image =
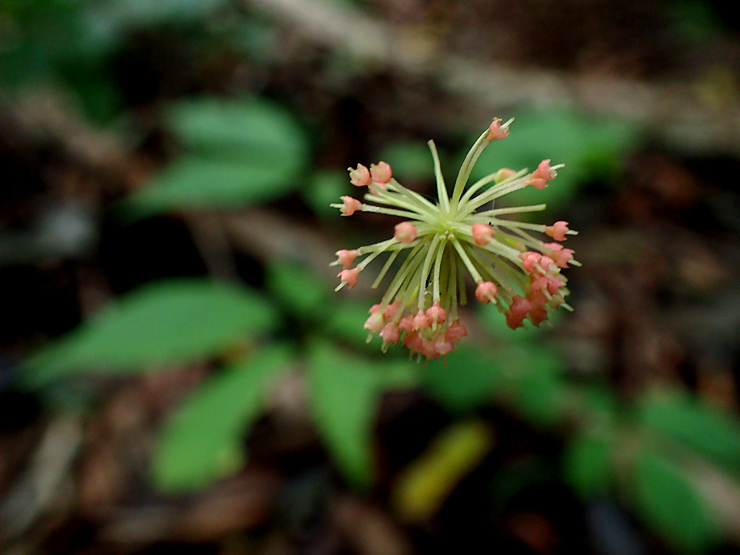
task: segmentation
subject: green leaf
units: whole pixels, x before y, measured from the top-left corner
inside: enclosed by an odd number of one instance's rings
[[[412,141],[398,140],[386,144],[377,158],[391,164],[394,177],[401,182],[433,181],[433,162],[429,147],[421,141]]]
[[[339,212],[336,208],[330,207],[330,204],[338,202],[341,196],[351,193],[347,173],[338,171],[323,171],[315,174],[309,182],[307,187],[301,189],[301,195],[305,201],[318,216],[328,218],[336,219]]]
[[[494,359],[485,355],[469,347],[459,349],[448,357],[446,361],[434,360],[428,362],[426,370],[423,375],[425,389],[433,399],[449,410],[457,413],[471,411],[491,403],[494,393],[500,386],[502,381],[501,365]]]
[[[201,21],[217,8],[226,4],[227,0],[158,0],[154,2],[147,0],[110,0],[93,8],[92,14],[100,18],[106,18],[116,23],[117,27],[126,27],[137,26],[142,27],[169,24],[177,24],[181,25]]]
[[[507,369],[507,375],[513,394],[513,401],[518,411],[533,423],[546,426],[556,424],[566,406],[566,385],[561,376],[564,367],[563,362],[555,349],[535,344],[516,344],[502,350],[497,358],[502,367]]]
[[[173,131],[187,149],[208,157],[262,167],[276,165],[283,166],[286,173],[296,171],[307,163],[308,148],[303,130],[286,109],[279,105],[262,99],[227,101],[214,98],[201,98],[173,104],[168,111],[168,119]]]
[[[297,175],[308,164],[308,147],[303,131],[283,108],[261,100],[229,102],[212,99],[200,99],[173,105],[169,113],[172,129],[187,149],[187,154],[154,177],[148,187],[130,197],[124,204],[135,211],[147,213],[170,210],[201,208],[236,208],[271,201],[301,186],[303,182]]]
[[[686,394],[664,391],[647,396],[641,403],[639,415],[641,421],[645,426],[678,440],[718,462],[734,470],[740,470],[740,425],[729,416],[700,402]]]
[[[166,423],[162,431],[152,463],[152,476],[156,487],[168,491],[185,491],[200,488],[237,470],[244,462],[243,438],[250,425],[258,418],[263,409],[268,392],[289,365],[291,352],[287,348],[275,347],[237,362],[224,369],[192,394]]]
[[[111,372],[145,371],[152,367],[178,364],[207,358],[218,354],[251,336],[269,331],[275,327],[277,318],[274,308],[256,293],[246,288],[198,279],[180,279],[150,284],[124,296],[100,314],[86,322],[78,329],[40,352],[25,364],[25,381],[31,385],[38,385],[65,375],[84,371]]]
[[[574,438],[570,442],[566,447],[563,460],[563,469],[566,480],[582,498],[607,494],[611,485],[613,473],[612,465],[614,444],[606,437],[589,433],[581,433]]]
[[[635,477],[636,499],[644,518],[681,553],[704,553],[716,539],[718,531],[707,508],[695,488],[678,465],[674,462],[660,455],[650,451],[644,451],[638,457],[635,468]]]
[[[337,301],[335,308],[331,311],[325,323],[326,332],[333,337],[346,342],[356,347],[375,352],[379,350],[380,340],[376,339],[368,343],[368,330],[364,329],[364,324],[369,316],[369,304],[361,301],[347,300],[342,299]]]
[[[377,404],[381,391],[381,377],[382,367],[360,358],[352,357],[328,344],[319,344],[314,346],[310,354],[310,403],[318,430],[346,478],[356,486],[366,486],[373,482],[375,472],[371,444],[371,432]]]
[[[184,157],[168,166],[153,179],[146,188],[125,199],[123,207],[134,215],[145,216],[165,211],[203,209],[241,208],[271,201],[287,193],[295,187],[296,183],[287,179],[284,168],[277,166],[252,166],[245,164],[211,160],[191,157]]]
[[[284,304],[285,308],[290,311],[291,315],[313,320],[323,317],[331,308],[328,304],[329,293],[325,281],[320,279],[304,265],[293,261],[282,261],[269,266],[267,277],[268,287],[275,297]]]
[[[512,133],[506,139],[494,141],[481,156],[470,179],[476,180],[503,167],[519,170],[524,168],[535,169],[542,159],[551,159],[553,165],[563,163],[567,166],[560,170],[557,178],[544,190],[538,190],[528,187],[502,198],[503,203],[510,205],[547,203],[549,209],[559,209],[572,200],[580,185],[591,179],[609,180],[618,172],[621,159],[637,145],[637,128],[625,120],[592,117],[569,109],[543,111],[531,109],[518,112],[510,128]]]

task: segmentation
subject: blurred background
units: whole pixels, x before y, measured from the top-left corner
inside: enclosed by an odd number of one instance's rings
[[[0,552],[11,554],[133,554],[166,552],[217,554],[406,555],[431,553],[594,554],[740,553],[740,193],[740,21],[730,2],[691,0],[467,0],[0,0],[0,375]],[[550,188],[512,194],[506,203],[548,203],[532,222],[568,221],[580,234],[567,242],[584,266],[567,271],[574,313],[557,314],[553,326],[512,332],[494,307],[469,305],[462,317],[470,335],[447,360],[418,364],[400,346],[382,355],[378,338],[366,345],[363,321],[380,294],[365,282],[335,294],[334,252],[390,236],[394,219],[361,214],[347,220],[327,205],[353,193],[345,168],[386,160],[401,183],[427,195],[433,191],[432,163],[425,141],[435,139],[449,181],[467,151],[493,117],[516,118],[506,141],[498,141],[481,157],[474,178],[504,167],[533,168],[545,157],[566,165]]]

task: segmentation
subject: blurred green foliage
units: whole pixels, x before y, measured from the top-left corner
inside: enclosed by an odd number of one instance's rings
[[[496,142],[495,147],[484,151],[474,169],[471,180],[477,180],[504,167],[518,170],[522,168],[535,169],[542,159],[551,159],[553,165],[566,164],[558,173],[558,179],[542,191],[528,187],[506,196],[505,201],[514,205],[547,203],[549,210],[558,212],[575,199],[580,188],[591,180],[599,180],[610,184],[618,174],[625,156],[639,147],[639,135],[637,127],[627,121],[601,117],[589,116],[576,110],[563,108],[544,111],[535,109],[517,111],[513,127],[516,131],[504,140]]]
[[[264,348],[222,368],[220,372],[191,395],[168,421],[162,431],[159,447],[152,462],[153,481],[162,489],[168,491],[185,491],[205,486],[217,479],[238,471],[245,461],[243,441],[245,432],[261,414],[271,389],[289,367],[291,356],[290,349],[280,344],[270,344]]]
[[[127,207],[135,213],[147,215],[161,211],[173,211],[185,209],[198,209],[237,208],[269,201],[301,186],[300,171],[308,166],[308,146],[303,130],[285,108],[262,99],[223,101],[212,97],[175,103],[169,107],[168,116],[170,127],[185,149],[185,154],[168,166],[142,191],[128,198]]]

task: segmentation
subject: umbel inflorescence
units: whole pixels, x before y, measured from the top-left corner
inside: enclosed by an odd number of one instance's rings
[[[341,196],[342,204],[332,204],[346,217],[358,211],[386,214],[404,219],[395,228],[394,236],[387,240],[350,250],[339,250],[334,264],[345,268],[337,274],[341,281],[336,290],[356,285],[360,273],[379,256],[388,255],[372,287],[376,289],[395,263],[397,270],[380,302],[372,307],[364,327],[369,331],[368,341],[377,333],[383,341],[383,349],[400,341],[414,354],[430,359],[449,354],[467,331],[459,319],[459,307],[466,304],[465,274],[470,275],[475,283],[475,298],[482,303],[495,305],[512,329],[524,326],[525,320],[536,326],[547,320],[549,312],[561,306],[571,310],[565,302],[567,280],[561,271],[570,264],[577,265],[572,250],[561,246],[567,235],[575,234],[564,221],[543,225],[513,220],[511,215],[542,210],[545,204],[495,208],[494,200],[525,187],[545,188],[562,165],[551,166],[550,160],[543,160],[535,171],[502,169],[479,180],[468,187],[468,179],[479,156],[492,141],[506,138],[511,120],[505,123],[496,118],[470,149],[461,167],[450,196],[441,172],[439,158],[433,141],[428,141],[434,164],[438,198],[436,204],[397,182],[387,162],[348,169],[350,180],[355,187],[368,189],[363,202],[349,196]],[[532,233],[546,234],[553,242],[544,242]]]

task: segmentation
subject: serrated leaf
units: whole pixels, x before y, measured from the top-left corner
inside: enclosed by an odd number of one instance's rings
[[[646,426],[678,440],[718,462],[734,470],[740,469],[740,426],[735,420],[719,411],[703,404],[698,400],[677,392],[660,392],[648,396],[642,401],[639,413],[641,422]]]
[[[38,385],[62,376],[82,372],[134,372],[150,370],[154,366],[178,364],[206,358],[220,353],[244,339],[270,331],[277,324],[277,316],[273,307],[255,292],[246,288],[200,279],[176,279],[150,284],[121,297],[109,307],[74,331],[32,357],[25,365],[24,380],[31,385]]]
[[[289,364],[291,354],[288,348],[274,347],[232,364],[207,382],[188,398],[164,426],[152,463],[152,477],[155,485],[160,489],[168,491],[185,491],[200,488],[237,470],[244,462],[243,437],[249,427],[260,415],[270,389],[281,376]]]
[[[706,507],[697,491],[677,464],[661,455],[650,451],[644,451],[639,455],[635,465],[635,478],[636,500],[644,517],[674,548],[683,553],[703,553],[716,539],[718,532]]]
[[[614,444],[605,437],[588,433],[581,433],[570,441],[566,447],[563,459],[563,471],[566,480],[576,492],[583,498],[607,494],[611,485],[613,473],[612,464]]]
[[[372,456],[371,439],[372,425],[381,388],[379,373],[381,369],[363,359],[350,356],[328,344],[317,344],[311,350],[309,363],[310,403],[317,429],[347,479],[356,486],[367,486],[373,481],[375,472]]]

